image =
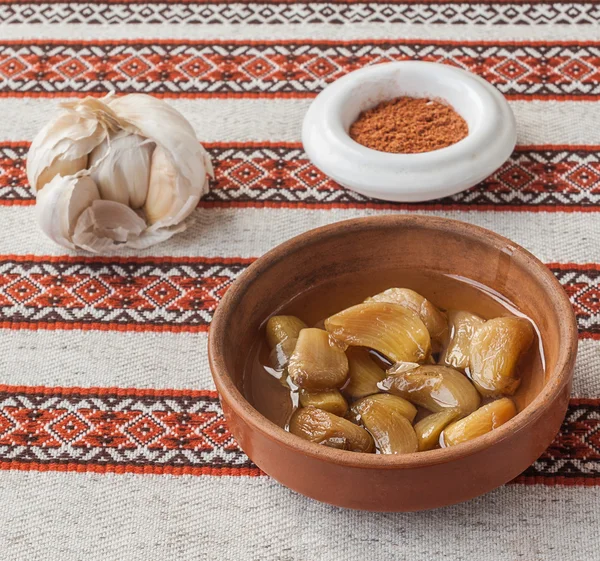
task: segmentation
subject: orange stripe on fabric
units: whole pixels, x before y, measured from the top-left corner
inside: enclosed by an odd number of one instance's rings
[[[435,203],[429,204],[372,202],[340,203],[336,202],[322,203],[260,201],[201,201],[198,206],[205,209],[218,208],[255,208],[288,209],[322,210],[345,209],[399,210],[416,211],[462,211],[466,212],[471,210],[491,212],[527,212],[538,213],[542,212],[553,213],[591,213],[600,211],[600,206],[589,206],[575,205],[571,206],[561,205],[503,205],[453,204]]]
[[[555,486],[582,487],[592,487],[600,485],[600,476],[580,477],[572,477],[557,476],[553,477],[537,476],[530,476],[522,475],[511,481],[510,484],[534,485]]]
[[[229,141],[225,142],[215,141],[210,142],[202,142],[202,144],[207,150],[218,149],[270,148],[275,149],[303,149],[302,142],[282,141]],[[600,151],[600,144],[534,144],[530,145],[524,144],[522,145],[517,145],[513,151],[518,152],[541,151],[560,151],[577,152],[581,151],[594,152]],[[7,148],[28,148],[32,142],[25,140],[13,141],[0,142],[0,149]]]
[[[391,203],[382,202],[356,203],[306,203],[302,202],[236,201],[224,202],[200,201],[198,208],[208,209],[229,208],[253,208],[321,210],[361,209],[384,210],[430,211],[472,211],[497,212],[568,213],[592,213],[600,211],[600,206],[564,205],[507,205],[445,204]],[[0,206],[10,207],[15,206],[35,206],[35,199],[27,199],[25,200],[0,200]]]
[[[41,472],[72,472],[105,474],[109,473],[120,474],[129,474],[167,475],[180,476],[184,475],[197,476],[237,476],[254,477],[267,475],[258,468],[211,467],[174,466],[166,465],[162,466],[156,465],[139,466],[124,464],[90,464],[73,462],[64,464],[58,463],[25,462],[21,461],[0,461],[0,470],[36,471]]]
[[[111,387],[88,387],[72,386],[68,387],[58,386],[37,386],[15,385],[0,384],[0,393],[48,395],[79,396],[107,396],[130,397],[145,397],[168,398],[180,397],[199,398],[211,398],[218,399],[218,393],[213,390],[171,389],[135,388]]]
[[[57,395],[62,396],[103,396],[136,397],[174,398],[178,397],[201,398],[211,398],[218,399],[219,395],[216,390],[196,389],[164,389],[144,388],[104,387],[96,386],[92,387],[72,386],[50,386],[42,385],[36,386],[0,384],[0,393],[53,396]],[[600,407],[600,397],[598,398],[571,398],[568,405],[574,407],[581,406],[587,406]]]
[[[163,325],[141,324],[121,324],[94,322],[95,323],[67,322],[46,322],[42,321],[34,323],[5,321],[7,322],[0,322],[0,329],[35,331],[41,330],[50,331],[72,330],[91,331],[130,332],[136,332],[140,333],[149,332],[182,333],[207,333],[210,329],[210,325],[187,325],[169,324]],[[581,340],[600,340],[600,333],[585,331],[580,331],[577,337]]]
[[[255,261],[255,257],[246,258],[242,257],[159,257],[117,256],[82,256],[64,255],[60,256],[50,255],[39,255],[27,254],[23,255],[11,254],[0,255],[0,263],[9,261],[16,262],[68,263],[87,264],[105,263],[113,265],[134,263],[142,265],[147,264],[175,264],[179,265],[192,264],[210,265],[212,264],[227,265],[231,264],[240,265],[248,265]]]
[[[317,96],[318,92],[234,92],[199,92],[195,93],[185,92],[151,92],[153,97],[165,99],[311,99]],[[508,101],[553,101],[566,102],[570,101],[589,102],[594,102],[600,99],[600,94],[589,95],[585,94],[578,95],[566,94],[562,95],[550,94],[503,94]],[[0,98],[76,98],[93,97],[97,98],[104,97],[108,92],[90,92],[68,91],[44,92],[24,92],[0,92]],[[135,93],[123,91],[118,93]]]
[[[162,332],[185,333],[200,333],[209,331],[209,325],[204,324],[198,325],[184,325],[176,324],[154,325],[146,323],[142,324],[136,324],[128,323],[124,324],[95,322],[87,323],[77,322],[60,322],[62,321],[50,322],[42,321],[33,323],[4,321],[0,323],[0,329],[21,330],[35,331],[40,330],[70,330],[93,331],[130,332]]]

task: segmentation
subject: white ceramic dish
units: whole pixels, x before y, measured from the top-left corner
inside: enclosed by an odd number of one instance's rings
[[[473,186],[491,174],[510,156],[516,143],[516,128],[514,116],[504,97],[490,84],[474,74],[448,65],[427,62],[407,61],[380,64],[354,71],[333,83],[320,93],[310,106],[303,123],[302,140],[306,153],[315,166],[342,185],[369,197],[393,201],[414,202],[435,199],[454,194]],[[348,133],[349,128],[361,112],[398,96],[425,97],[447,101],[466,121],[470,130],[468,136],[454,145],[432,152],[413,154],[392,154],[369,149],[352,140]]]

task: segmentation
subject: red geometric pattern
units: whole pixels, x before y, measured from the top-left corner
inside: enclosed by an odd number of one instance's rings
[[[600,55],[594,43],[495,44],[471,42],[467,44],[443,41],[402,40],[338,42],[321,41],[239,42],[201,42],[157,40],[150,42],[141,40],[131,43],[97,41],[82,43],[67,43],[59,41],[0,43],[0,92],[11,95],[90,94],[143,92],[170,97],[249,94],[272,97],[285,96],[313,97],[328,84],[357,68],[390,61],[413,60],[440,62],[469,70],[482,76],[508,97],[519,98],[564,96],[596,99],[600,93]]]
[[[35,196],[30,189],[27,181],[26,170],[26,158],[29,147],[29,143],[12,144],[0,144],[0,202],[6,203],[8,201],[18,204],[24,201],[34,200]]]
[[[230,284],[251,261],[246,259],[164,259],[156,258],[126,260],[62,258],[58,260],[25,257],[26,258],[0,258],[0,324],[4,327],[27,327],[99,329],[206,331],[218,302]]]
[[[310,163],[301,149],[287,146],[257,146],[251,147],[209,148],[215,162],[216,180],[211,190],[203,199],[201,204],[208,205],[212,203],[257,206],[315,206],[332,207],[339,206],[357,208],[382,206],[387,208],[415,206],[374,200],[344,188],[322,173]],[[523,206],[528,210],[543,210],[566,207],[573,210],[594,209],[600,206],[600,148],[537,148],[517,147],[516,151],[495,173],[475,187],[447,198],[426,203],[419,203],[419,208],[436,208],[442,205],[464,209],[485,207],[495,209],[517,208]]]
[[[78,329],[167,331],[207,331],[218,303],[229,286],[254,259],[236,258],[139,258],[116,261],[105,258],[40,258],[7,256],[0,258],[0,327],[16,329]],[[585,337],[600,337],[600,265],[549,265],[569,295],[577,316],[580,333]]]
[[[129,395],[122,391],[117,394],[84,390],[79,394],[70,392],[65,395],[59,390],[41,393],[16,391],[12,388],[0,393],[0,464],[33,462],[60,465],[79,463],[83,465],[113,467],[117,466],[163,468],[169,467],[218,468],[255,468],[240,449],[226,426],[218,398],[214,392],[200,392],[200,396],[188,395],[179,396],[142,395],[134,391]]]
[[[220,470],[245,469],[247,474],[259,474],[258,470],[237,445],[228,428],[215,392],[183,392],[125,391],[95,390],[19,389],[5,387],[0,393],[0,463],[5,469],[30,463],[51,465],[55,470],[66,465],[80,465],[82,469],[132,470],[139,469],[149,472],[161,472],[167,469],[187,470],[191,474],[209,468],[213,474]],[[572,400],[567,415],[560,432],[542,457],[523,473],[525,477],[594,479],[600,477],[600,400]]]
[[[568,294],[574,309],[577,319],[580,332],[583,332],[596,335],[600,334],[600,266],[588,267],[578,270],[577,267],[568,266],[555,269],[554,273],[563,286]]]
[[[569,408],[560,432],[553,442],[540,458],[522,474],[526,477],[568,478],[598,478],[600,474],[600,400],[589,399],[585,400],[573,399]]]
[[[255,206],[265,205],[345,207],[361,208],[367,206],[401,207],[406,206],[369,199],[357,193],[344,189],[313,166],[299,147],[283,143],[279,145],[242,143],[234,145],[205,144],[215,164],[216,179],[201,204],[229,204]],[[580,147],[569,149],[545,147],[539,148],[517,147],[515,153],[494,174],[472,189],[442,200],[419,204],[419,208],[437,207],[441,204],[464,209],[475,208],[516,209],[524,205],[529,210],[548,210],[567,207],[572,210],[597,209],[600,205],[600,147]],[[28,185],[25,170],[27,144],[0,144],[0,204],[33,204],[34,196]]]
[[[385,1],[380,3],[359,1],[334,3],[326,2],[295,1],[293,5],[278,0],[274,2],[188,3],[178,0],[165,9],[165,2],[161,0],[156,2],[132,3],[65,3],[47,4],[29,3],[23,4],[12,2],[0,5],[0,23],[17,24],[128,24],[237,24],[242,23],[279,25],[308,23],[341,25],[355,22],[383,24],[400,23],[444,25],[457,24],[501,25],[594,24],[600,20],[600,13],[592,2],[582,4],[545,2],[540,6],[529,2],[521,4],[515,2],[487,4],[477,3],[475,10],[470,2],[452,2],[427,4],[420,0],[414,2],[403,0],[396,2]]]

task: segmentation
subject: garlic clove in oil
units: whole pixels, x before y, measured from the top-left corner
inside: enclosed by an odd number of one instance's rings
[[[366,302],[383,302],[394,303],[405,307],[415,312],[423,322],[429,331],[432,343],[433,351],[436,352],[444,344],[447,337],[448,329],[446,316],[439,309],[423,296],[415,291],[407,288],[391,288],[367,299]]]
[[[269,365],[276,370],[281,371],[286,367],[295,349],[298,338],[288,337],[275,345],[271,350],[269,357]]]
[[[533,343],[534,337],[534,331],[530,322],[525,319],[517,317],[498,317],[488,321],[477,330],[471,339],[469,367],[471,378],[483,396],[513,395],[521,381],[518,366],[520,359]]]
[[[424,360],[429,354],[431,350],[431,342],[429,333],[423,322],[415,312],[398,304],[382,302],[365,302],[342,311],[328,318],[325,322],[326,329],[337,339],[350,346],[362,346],[374,349],[395,362],[418,362]]]
[[[365,429],[339,416],[312,406],[297,409],[290,419],[289,428],[290,433],[315,443],[330,447],[358,452],[371,453],[374,449],[373,438]]]
[[[385,394],[378,394],[363,398],[355,403],[351,409],[353,420],[365,427],[373,437],[378,451],[383,454],[401,454],[414,452],[418,451],[418,441],[414,430],[411,424],[417,412],[415,407],[407,401],[399,397]]]
[[[348,360],[343,350],[332,340],[326,331],[315,328],[307,328],[300,331],[293,353],[288,364],[288,370],[290,378],[294,384],[303,389],[314,391],[328,390],[342,387],[347,379],[348,371]]]
[[[379,383],[379,387],[383,390],[403,398],[432,412],[438,412],[450,409],[456,410],[459,416],[465,416],[476,410],[480,403],[480,397],[476,389],[466,376],[458,371],[447,367],[431,365],[425,365],[409,370],[392,374]]]
[[[301,330],[308,327],[303,321],[295,316],[289,315],[275,315],[268,319],[266,326],[266,337],[268,345],[272,349],[284,341],[289,338],[297,339]]]
[[[369,413],[373,413],[376,417],[379,413],[387,415],[391,410],[399,415],[404,417],[412,424],[417,414],[417,410],[415,406],[407,400],[397,396],[389,394],[375,394],[357,400],[351,407],[351,411],[352,415],[350,419],[357,423],[361,423],[361,417]]]
[[[299,395],[299,402],[302,407],[307,407],[312,406],[339,416],[342,417],[348,412],[348,404],[342,395],[339,390],[329,390],[318,392],[310,392],[306,390],[300,390]]]
[[[415,424],[414,428],[418,441],[419,451],[424,451],[433,449],[438,445],[441,432],[445,427],[460,415],[455,410],[451,409],[431,414],[425,417]]]
[[[450,310],[448,314],[450,329],[450,334],[449,339],[440,359],[441,364],[464,371],[468,368],[469,364],[471,341],[475,333],[486,321],[480,317],[467,311],[457,310]]]
[[[483,435],[499,427],[514,417],[517,413],[516,407],[510,398],[502,398],[487,404],[478,409],[466,417],[451,424],[444,429],[440,437],[440,444],[446,447],[453,446],[473,439]]]
[[[356,399],[375,394],[379,392],[378,383],[385,378],[386,374],[372,359],[368,350],[360,347],[349,347],[346,352],[349,366],[349,378],[347,383],[343,388],[343,394],[352,399]]]

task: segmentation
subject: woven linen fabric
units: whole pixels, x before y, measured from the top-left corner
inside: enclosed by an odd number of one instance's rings
[[[499,560],[588,561],[599,558],[600,441],[600,6],[595,2],[466,2],[411,0],[373,2],[237,2],[228,0],[133,2],[0,2],[0,468],[0,557],[1,561],[213,560],[226,561]],[[280,242],[309,229],[351,217],[414,212],[455,218],[492,229],[518,242],[548,264],[568,292],[577,315],[580,337],[572,400],[560,433],[544,455],[516,480],[491,493],[463,504],[429,512],[381,514],[344,510],[304,498],[263,475],[239,449],[224,420],[207,364],[207,331],[217,303],[231,282],[256,258]],[[410,205],[371,200],[340,187],[308,163],[300,142],[301,118],[320,89],[353,69],[392,60],[437,61],[471,70],[485,78],[507,97],[518,122],[518,146],[507,162],[482,184],[448,199]],[[67,251],[42,236],[35,223],[34,196],[24,174],[27,151],[32,138],[63,99],[140,91],[164,98],[188,118],[216,164],[216,179],[186,232],[147,250],[106,256]]]

